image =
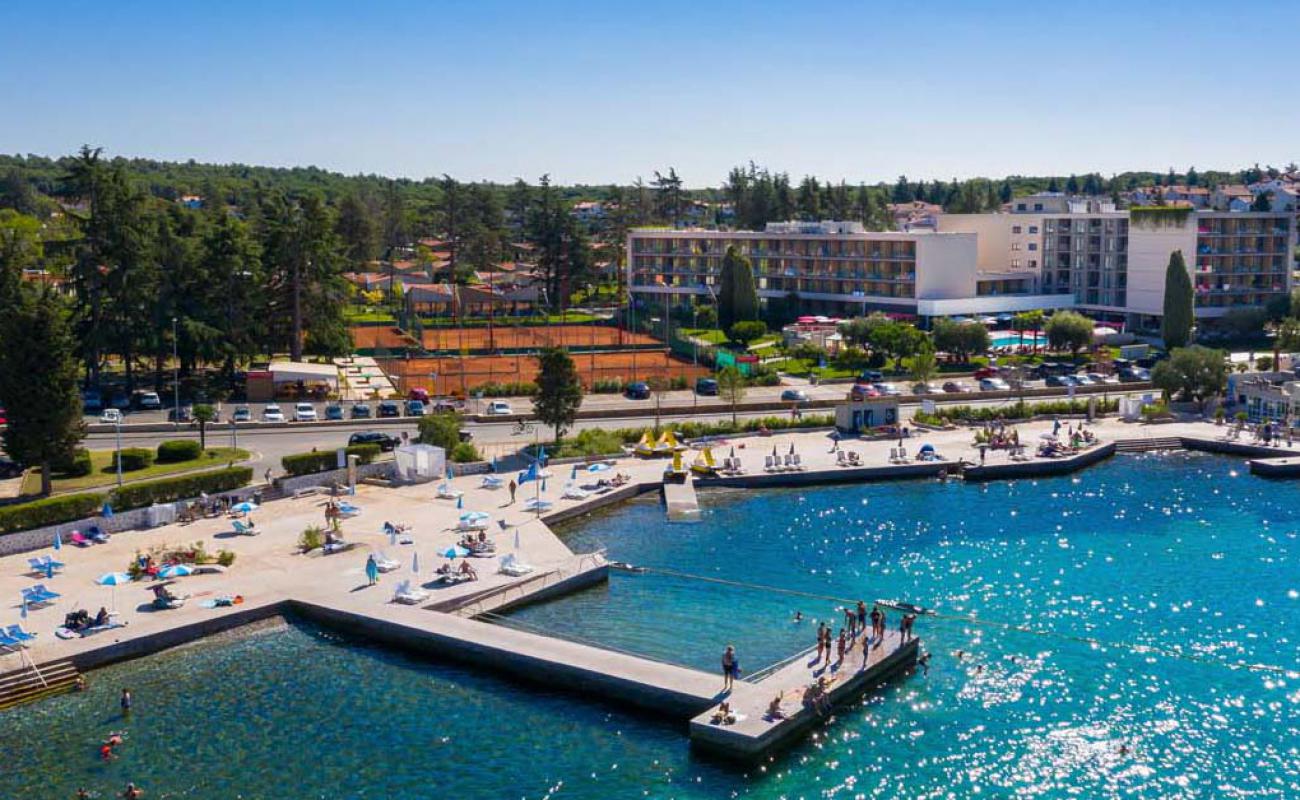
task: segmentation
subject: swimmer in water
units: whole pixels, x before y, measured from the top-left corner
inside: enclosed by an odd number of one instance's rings
[[[917,664],[922,668],[924,675],[928,675],[928,671],[931,654],[927,652],[918,658]]]
[[[127,800],[136,800],[142,796],[143,792],[132,783],[128,782],[126,789],[122,792],[121,797]]]
[[[796,622],[802,621],[803,617],[801,611],[797,610],[794,614],[793,620]]]

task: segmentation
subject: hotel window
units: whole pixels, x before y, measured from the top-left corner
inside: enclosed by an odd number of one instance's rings
[[[1029,234],[1038,234],[1038,226],[1032,225],[1028,229]]]
[[[1013,242],[1010,248],[1014,251],[1019,251],[1021,248],[1021,243],[1017,242]]]
[[[1037,263],[1038,263],[1036,259],[1029,259],[1027,263],[1028,267],[1032,269],[1037,267]]]
[[[1037,244],[1032,242],[1028,244],[1027,249],[1030,251],[1036,251],[1037,249]]]
[[[1017,225],[1012,227],[1012,234],[1021,234],[1022,230],[1021,226]]]
[[[1020,268],[1020,259],[1011,259],[1011,268]]]

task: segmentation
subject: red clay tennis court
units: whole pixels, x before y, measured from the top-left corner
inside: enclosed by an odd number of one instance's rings
[[[401,349],[415,346],[415,341],[400,329],[394,326],[353,326],[350,330],[355,348],[359,350],[390,349]]]
[[[547,347],[614,347],[630,345],[653,345],[662,343],[648,336],[624,331],[613,327],[594,325],[498,326],[424,329],[422,333],[423,347],[430,351],[476,351],[494,349],[520,350]]]
[[[539,369],[537,359],[530,356],[468,356],[436,358],[388,359],[380,363],[402,393],[412,388],[423,387],[435,395],[461,394],[487,383],[533,382]],[[626,351],[599,353],[576,353],[572,355],[580,380],[589,388],[598,380],[620,379],[624,381],[645,380],[651,377],[673,378],[680,377],[690,380],[710,374],[708,369],[673,357],[665,351]]]

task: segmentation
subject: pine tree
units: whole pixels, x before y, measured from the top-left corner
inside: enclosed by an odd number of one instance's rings
[[[539,354],[540,370],[537,377],[538,391],[533,400],[534,411],[538,419],[554,428],[556,443],[560,440],[566,428],[573,423],[583,398],[583,391],[573,360],[565,350],[558,348],[545,348]]]
[[[1186,346],[1190,340],[1194,318],[1194,292],[1181,249],[1171,253],[1166,273],[1163,303],[1163,314],[1161,322],[1161,334],[1166,348],[1170,350]]]

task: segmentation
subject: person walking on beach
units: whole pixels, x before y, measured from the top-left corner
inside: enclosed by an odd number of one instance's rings
[[[125,715],[130,713],[132,706],[132,697],[129,689],[123,689],[120,700],[120,706],[123,714]]]
[[[722,670],[724,681],[724,691],[730,691],[733,687],[734,679],[738,675],[739,671],[738,663],[733,645],[728,645],[724,651],[721,661]]]
[[[515,502],[515,500],[517,489],[517,483],[513,479],[509,482],[508,486],[510,497],[510,503],[512,506]]]
[[[377,562],[372,552],[367,558],[365,570],[368,580],[368,585],[373,586],[378,583],[379,572]]]

